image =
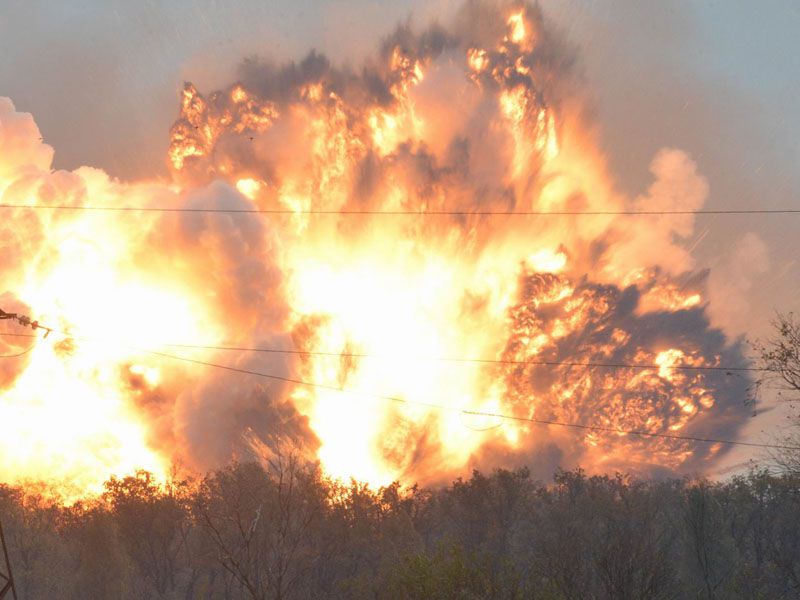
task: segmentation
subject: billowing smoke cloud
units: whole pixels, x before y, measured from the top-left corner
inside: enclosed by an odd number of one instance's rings
[[[138,248],[135,261],[142,270],[158,273],[161,280],[178,279],[196,295],[207,297],[209,333],[216,327],[227,344],[235,347],[291,350],[293,345],[287,331],[289,309],[283,294],[283,275],[277,263],[281,250],[279,239],[270,222],[256,215],[188,212],[176,217],[165,215],[154,224],[145,244]],[[225,372],[209,366],[200,377],[179,378],[169,386],[162,384],[159,391],[161,401],[150,407],[151,417],[162,423],[162,428],[152,438],[152,444],[169,448],[161,440],[176,440],[184,460],[199,468],[222,464],[235,455],[246,453],[247,447],[243,434],[251,430],[263,440],[290,437],[301,447],[315,447],[314,437],[290,403],[286,402],[287,387],[284,382],[243,378],[241,372]],[[213,209],[247,210],[253,205],[234,188],[219,180],[201,188],[188,190],[178,201],[178,207],[189,209]],[[226,351],[213,357],[212,361],[242,370],[266,373],[285,378],[292,375],[291,354]]]
[[[286,332],[288,309],[282,293],[283,275],[276,261],[282,249],[270,222],[252,215],[215,216],[196,212],[143,215],[132,224],[130,215],[5,208],[0,237],[7,263],[0,276],[4,290],[1,307],[8,312],[34,316],[57,330],[46,339],[26,337],[34,332],[11,321],[2,322],[1,355],[18,354],[35,343],[31,352],[1,362],[2,420],[13,424],[18,434],[3,437],[3,479],[44,478],[65,483],[67,492],[95,489],[108,475],[142,467],[160,471],[173,460],[192,470],[223,464],[233,456],[249,457],[252,434],[271,444],[287,439],[312,454],[317,442],[306,421],[286,399],[286,385],[280,381],[243,379],[242,374],[194,364],[185,359],[220,362],[229,367],[287,377],[293,372],[290,355],[186,349],[170,344],[230,345],[234,347],[292,348]],[[99,206],[133,204],[178,208],[248,208],[252,204],[234,188],[222,182],[183,191],[162,183],[121,184],[98,170],[83,168],[74,172],[50,171],[52,150],[43,143],[31,116],[15,112],[9,99],[0,99],[1,199],[11,205]],[[179,358],[157,357],[141,348],[173,354]]]
[[[651,162],[653,182],[640,196],[630,199],[617,191],[586,117],[571,50],[548,26],[536,6],[468,2],[450,27],[398,28],[360,69],[344,68],[317,52],[289,65],[247,61],[230,87],[206,94],[187,83],[170,138],[171,183],[120,184],[96,169],[49,173],[50,150],[38,143],[34,123],[5,106],[12,122],[28,123],[21,130],[0,130],[0,142],[29,148],[15,164],[0,171],[4,202],[165,207],[193,212],[149,213],[14,211],[4,228],[10,235],[31,218],[40,234],[19,256],[19,270],[2,284],[30,306],[31,312],[72,332],[75,348],[56,357],[66,380],[83,382],[97,403],[113,401],[115,422],[108,451],[94,475],[177,460],[201,470],[255,448],[291,439],[321,461],[330,474],[385,483],[397,477],[431,483],[469,467],[520,462],[544,471],[555,465],[685,472],[705,469],[726,448],[677,440],[543,426],[459,412],[465,410],[674,435],[735,437],[744,417],[745,380],[718,372],[675,368],[743,364],[742,351],[709,325],[705,307],[706,273],[696,269],[688,245],[695,226],[692,215],[628,216],[573,214],[617,210],[697,210],[706,200],[709,186],[687,153],[665,148]],[[19,411],[25,390],[46,393],[33,382],[53,357],[46,345],[2,400]],[[41,473],[13,455],[1,468]],[[503,216],[493,213],[534,211],[560,214]],[[585,363],[652,365],[612,369]],[[246,370],[275,375],[273,381],[243,374]],[[95,461],[86,449],[78,461]],[[235,372],[197,363],[223,364]]]
[[[747,317],[750,307],[747,296],[755,278],[766,272],[769,266],[769,258],[766,244],[755,232],[747,232],[735,243],[730,254],[711,272],[708,293],[710,304],[710,312],[717,323],[726,328],[729,332],[738,334],[745,333],[747,329]]]
[[[611,245],[608,252],[613,258],[613,262],[621,268],[633,271],[638,268],[660,267],[673,275],[685,272],[693,266],[692,258],[688,250],[674,243],[678,241],[687,241],[694,231],[694,214],[659,216],[630,218],[626,227],[645,230],[647,234],[632,236]],[[701,209],[708,196],[708,185],[705,179],[697,173],[695,164],[684,152],[672,149],[662,149],[652,161],[650,168],[654,181],[646,193],[633,201],[631,209],[645,211],[693,211]]]

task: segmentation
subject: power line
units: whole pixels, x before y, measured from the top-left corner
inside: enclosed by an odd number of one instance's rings
[[[410,355],[384,356],[365,353],[330,352],[270,348],[223,346],[211,346],[184,344],[165,344],[157,345],[180,348],[283,354],[307,356],[318,356],[340,358],[359,358],[387,360],[407,359],[446,362],[488,364],[551,366],[586,367],[592,367],[616,369],[628,368],[639,369],[659,369],[664,368],[693,371],[755,372],[761,372],[771,370],[763,367],[731,367],[707,365],[690,365],[686,364],[664,365],[641,363],[626,363],[618,362],[610,363],[587,361],[569,361],[530,359],[523,360],[515,359],[495,359],[476,357],[445,357]]]
[[[28,353],[33,350],[36,346],[37,344],[35,343],[28,348],[16,354],[0,355],[0,358],[17,358],[22,356]],[[32,337],[36,337],[38,336],[34,336]]]
[[[435,403],[411,400],[399,397],[346,389],[332,385],[309,381],[204,361],[148,349],[131,347],[137,350],[153,355],[193,364],[221,369],[233,372],[299,385],[393,402],[442,410],[457,411],[462,414],[531,423],[550,426],[557,426],[585,430],[601,431],[629,435],[686,441],[783,450],[795,450],[800,451],[800,447],[729,440],[724,439],[689,436],[626,429],[596,425],[583,424],[490,412],[459,408]],[[65,332],[36,324],[39,327],[60,334],[70,336]],[[31,324],[30,320],[23,317],[21,321]],[[79,339],[92,340],[84,337]]]
[[[247,352],[308,356],[320,356],[325,357],[387,360],[410,359],[418,361],[428,361],[482,364],[550,366],[585,367],[617,369],[629,368],[634,369],[658,369],[665,368],[689,371],[716,371],[732,373],[743,372],[766,372],[772,370],[764,367],[734,367],[707,365],[691,365],[685,364],[663,365],[648,363],[639,363],[579,361],[569,361],[530,359],[525,360],[505,359],[495,359],[476,357],[445,357],[412,355],[379,355],[364,353],[356,353],[255,347],[243,347],[227,345],[204,345],[173,343],[159,343],[154,346],[188,349]],[[33,334],[20,334],[0,332],[0,335],[19,337],[38,337]]]
[[[313,382],[215,363],[154,351],[146,351],[154,355],[199,365],[223,369],[242,374],[246,374],[294,384],[362,396],[404,404],[420,406],[442,410],[456,411],[463,414],[485,417],[489,417],[552,426],[558,426],[586,430],[600,431],[645,437],[652,437],[684,441],[785,450],[793,450],[800,451],[800,446],[792,446],[738,441],[722,439],[670,434],[575,423],[475,410],[460,408],[428,402],[414,401],[398,397],[345,389],[331,385]]]
[[[220,214],[263,214],[286,215],[405,216],[646,216],[707,215],[777,215],[800,214],[800,209],[711,209],[689,210],[616,210],[571,211],[501,211],[479,210],[472,211],[460,210],[407,211],[393,210],[330,210],[322,209],[296,210],[280,208],[270,209],[246,208],[238,209],[212,208],[162,207],[98,206],[0,204],[0,209],[24,209],[113,212],[203,213]]]

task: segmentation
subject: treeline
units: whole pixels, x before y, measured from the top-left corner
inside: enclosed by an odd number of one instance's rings
[[[108,481],[103,497],[66,508],[9,486],[0,487],[0,508],[20,599],[143,599],[470,598],[595,599],[739,598],[758,599],[800,598],[800,478],[756,473],[721,483],[680,479],[644,481],[622,476],[588,476],[580,470],[557,473],[552,483],[535,482],[526,470],[499,470],[488,476],[478,473],[438,490],[404,489],[394,485],[376,491],[357,483],[344,485],[325,479],[318,469],[289,458],[267,464],[236,464],[208,475],[203,481],[175,483],[159,488],[148,474]]]

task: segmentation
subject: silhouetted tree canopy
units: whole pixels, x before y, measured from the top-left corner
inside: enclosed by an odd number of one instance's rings
[[[569,599],[800,598],[800,477],[757,472],[722,482],[682,479],[646,481],[623,475],[590,476],[580,470],[559,471],[549,484],[533,480],[526,469],[474,474],[440,489],[403,488],[397,484],[376,490],[356,482],[345,484],[327,479],[317,468],[289,455],[263,464],[240,462],[211,473],[199,481],[181,481],[159,486],[148,473],[108,481],[101,497],[66,507],[13,487],[0,486],[0,504],[19,592],[22,599],[303,599],[307,598],[450,599],[497,598]]]

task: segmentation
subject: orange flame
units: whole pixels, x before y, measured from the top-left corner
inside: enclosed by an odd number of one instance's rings
[[[692,207],[704,201],[706,186],[687,156],[672,150],[654,160],[655,183],[646,196],[632,201],[617,194],[579,105],[549,102],[547,82],[566,76],[535,53],[544,40],[535,8],[498,16],[506,32],[494,45],[454,37],[445,48],[412,40],[393,46],[361,84],[338,74],[314,73],[273,99],[245,81],[205,97],[186,83],[168,148],[174,181],[122,184],[93,169],[51,173],[52,152],[39,142],[33,119],[0,102],[0,147],[13,149],[0,157],[0,194],[6,203],[157,207],[192,211],[183,213],[12,210],[0,229],[18,257],[0,279],[8,299],[67,334],[44,341],[0,376],[0,422],[15,424],[0,440],[0,480],[45,479],[86,493],[98,489],[105,477],[146,467],[162,477],[173,460],[203,469],[242,452],[258,421],[263,444],[273,417],[256,417],[287,401],[300,416],[295,428],[331,475],[383,484],[403,476],[429,482],[509,454],[550,455],[600,468],[694,468],[718,454],[719,447],[701,453],[679,440],[641,438],[611,429],[673,434],[706,425],[721,407],[718,381],[678,365],[717,365],[727,348],[713,336],[656,337],[654,319],[702,318],[702,286],[679,286],[674,277],[692,268],[691,258],[679,243],[693,230],[691,219],[651,221],[649,231],[609,217],[499,217],[479,213],[617,210],[632,203],[665,202],[679,192]],[[168,354],[283,377],[261,390],[246,376],[164,357]],[[596,424],[606,432],[538,427],[525,419]],[[424,218],[395,215],[336,216],[335,212],[446,212]],[[289,354],[214,350],[219,346],[287,350]],[[271,215],[202,212],[204,208],[273,211]],[[619,370],[592,366],[620,362],[635,366]]]

